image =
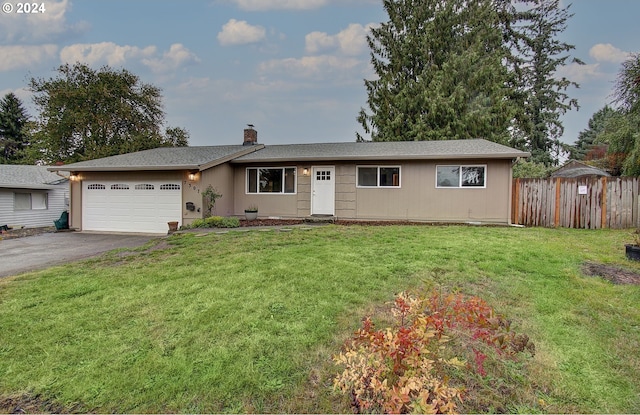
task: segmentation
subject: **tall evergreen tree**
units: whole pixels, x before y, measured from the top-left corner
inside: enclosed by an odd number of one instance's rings
[[[578,138],[570,152],[570,158],[577,160],[584,160],[589,158],[588,155],[594,151],[594,147],[598,145],[598,139],[605,132],[608,123],[615,114],[618,112],[606,104],[604,107],[595,113],[593,115],[588,122],[588,128],[579,133]]]
[[[371,60],[377,79],[365,80],[368,97],[367,102],[370,112],[362,108],[357,119],[374,141],[399,141],[486,138],[493,141],[506,143],[508,139],[508,127],[516,111],[510,98],[513,91],[509,88],[509,74],[503,62],[508,52],[503,42],[500,11],[496,5],[505,2],[489,0],[384,0],[383,5],[389,17],[388,21],[373,29],[367,38],[371,53]]]
[[[521,5],[528,5],[533,3],[533,7],[515,13],[513,20],[514,25],[508,41],[512,49],[511,69],[517,77],[518,96],[523,111],[517,119],[511,142],[513,146],[531,151],[533,160],[548,165],[557,164],[557,158],[552,156],[553,149],[558,147],[564,128],[560,116],[570,110],[579,108],[578,101],[570,97],[566,91],[571,86],[578,87],[577,83],[571,81],[565,77],[556,77],[558,69],[566,64],[571,57],[568,52],[574,49],[574,45],[559,41],[558,36],[566,29],[568,20],[574,15],[569,13],[569,6],[562,8],[559,0],[520,0]],[[581,60],[573,58],[573,62],[582,64]]]
[[[188,134],[176,137],[177,130],[170,130],[168,137],[161,131],[165,116],[162,106],[161,90],[155,86],[143,83],[139,77],[124,69],[117,71],[105,66],[96,71],[80,62],[73,65],[65,64],[58,68],[59,77],[48,79],[31,79],[30,87],[34,95],[34,101],[40,110],[35,144],[41,148],[44,160],[48,162],[60,161],[69,162],[91,159],[164,146],[185,145]]]
[[[13,93],[7,93],[0,102],[0,164],[15,164],[20,162],[23,157],[23,151],[28,143],[28,139],[25,127],[29,118],[27,113],[18,97]]]

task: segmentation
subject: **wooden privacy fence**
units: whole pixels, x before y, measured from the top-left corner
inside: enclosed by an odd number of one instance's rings
[[[621,229],[638,227],[638,187],[639,181],[637,177],[584,177],[580,178],[514,179],[512,197],[512,223],[528,226],[582,228],[586,229],[615,228]]]

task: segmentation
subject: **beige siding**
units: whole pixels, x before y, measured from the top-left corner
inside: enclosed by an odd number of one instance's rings
[[[217,200],[212,214],[219,216],[232,216],[234,213],[234,202],[235,196],[233,184],[233,168],[228,164],[224,164],[206,170],[200,173],[201,177],[196,186],[199,192],[204,191],[210,185],[218,191],[216,192],[223,195]],[[199,201],[199,206],[204,207],[202,197],[193,197]],[[197,217],[202,217],[202,213],[201,215]]]
[[[432,162],[410,162],[401,164],[401,187],[388,189],[356,188],[357,210],[356,219],[387,219],[455,222],[477,221],[497,223],[509,223],[511,180],[511,161],[483,161],[461,160],[462,161]],[[436,165],[456,165],[478,164],[487,164],[486,179],[486,188],[436,188]]]
[[[335,216],[341,219],[379,220],[391,219],[398,220],[457,222],[477,221],[495,223],[509,223],[510,216],[511,170],[511,160],[466,160],[450,161],[445,162],[429,161],[395,161],[368,163],[364,162],[344,162],[332,164],[336,169],[336,181]],[[310,215],[311,193],[311,178],[303,174],[304,169],[311,171],[312,167],[326,164],[303,163],[297,165],[297,193],[293,195],[246,195],[246,166],[235,166],[234,188],[235,194],[235,215],[243,215],[245,207],[251,204],[258,204],[260,217],[274,216],[279,217],[306,217]],[[465,188],[443,189],[436,188],[436,165],[472,165],[474,164],[486,165],[486,188]],[[401,166],[401,188],[358,188],[356,184],[356,166]],[[250,167],[271,167],[294,166],[290,163],[275,165],[258,165]]]
[[[297,172],[297,191],[298,195],[297,200],[297,210],[296,217],[304,217],[309,216],[311,209],[311,184],[310,169],[311,168],[307,167],[309,173],[304,174],[304,168],[298,167]]]
[[[355,165],[351,164],[347,164],[345,165],[336,165],[336,216],[340,218],[354,218],[357,216],[356,169]]]
[[[304,217],[309,215],[310,181],[308,177],[304,177],[302,167],[298,167],[296,172],[297,190],[296,194],[247,194],[246,189],[246,166],[236,166],[234,169],[234,184],[235,200],[234,215],[240,216],[244,215],[244,209],[251,205],[257,205],[259,209],[259,217],[270,217],[291,218]],[[251,166],[252,167],[266,167],[270,168],[281,167],[296,167],[295,163],[286,163],[284,164],[270,164]]]
[[[80,180],[69,181],[70,185],[70,199],[69,222],[69,228],[82,229],[82,184]]]

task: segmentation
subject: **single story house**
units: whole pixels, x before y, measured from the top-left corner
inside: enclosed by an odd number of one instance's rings
[[[20,165],[10,165],[0,164],[0,226],[7,226],[17,228],[54,226],[53,221],[59,219],[63,211],[68,210],[69,206],[69,183],[68,179],[48,170],[46,166]]]
[[[562,166],[551,173],[550,178],[557,178],[559,177],[564,178],[592,177],[610,177],[611,175],[607,172],[598,168],[576,160],[569,160]]]
[[[160,148],[48,168],[53,171],[70,172],[71,188],[70,226],[81,230],[139,232],[167,232],[167,222],[172,221],[187,224],[204,215],[202,192],[211,184],[223,196],[216,202],[214,214],[222,216],[242,216],[246,207],[258,205],[260,217],[301,218],[320,215],[353,220],[408,220],[412,221],[510,223],[512,165],[519,157],[529,157],[528,153],[482,139],[415,142],[357,142],[275,145],[258,144],[256,131],[250,128],[244,131],[243,145]]]

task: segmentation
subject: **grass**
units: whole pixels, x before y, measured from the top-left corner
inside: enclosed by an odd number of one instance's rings
[[[519,384],[517,399],[505,398],[504,408],[510,412],[583,413],[640,413],[640,286],[618,285],[582,274],[581,265],[586,261],[620,265],[640,272],[640,266],[625,260],[623,244],[630,239],[629,231],[600,231],[439,226],[342,227],[330,226],[310,230],[296,229],[290,232],[263,231],[176,235],[131,252],[119,250],[95,259],[0,280],[0,397],[36,396],[62,405],[68,412],[350,412],[348,402],[331,391],[332,358],[366,313],[379,313],[398,291],[434,287],[480,296],[512,321],[518,332],[526,332],[536,345],[536,357],[510,370],[507,380]],[[486,379],[485,383],[500,399],[500,379]],[[466,410],[492,412],[501,407],[488,405]]]

